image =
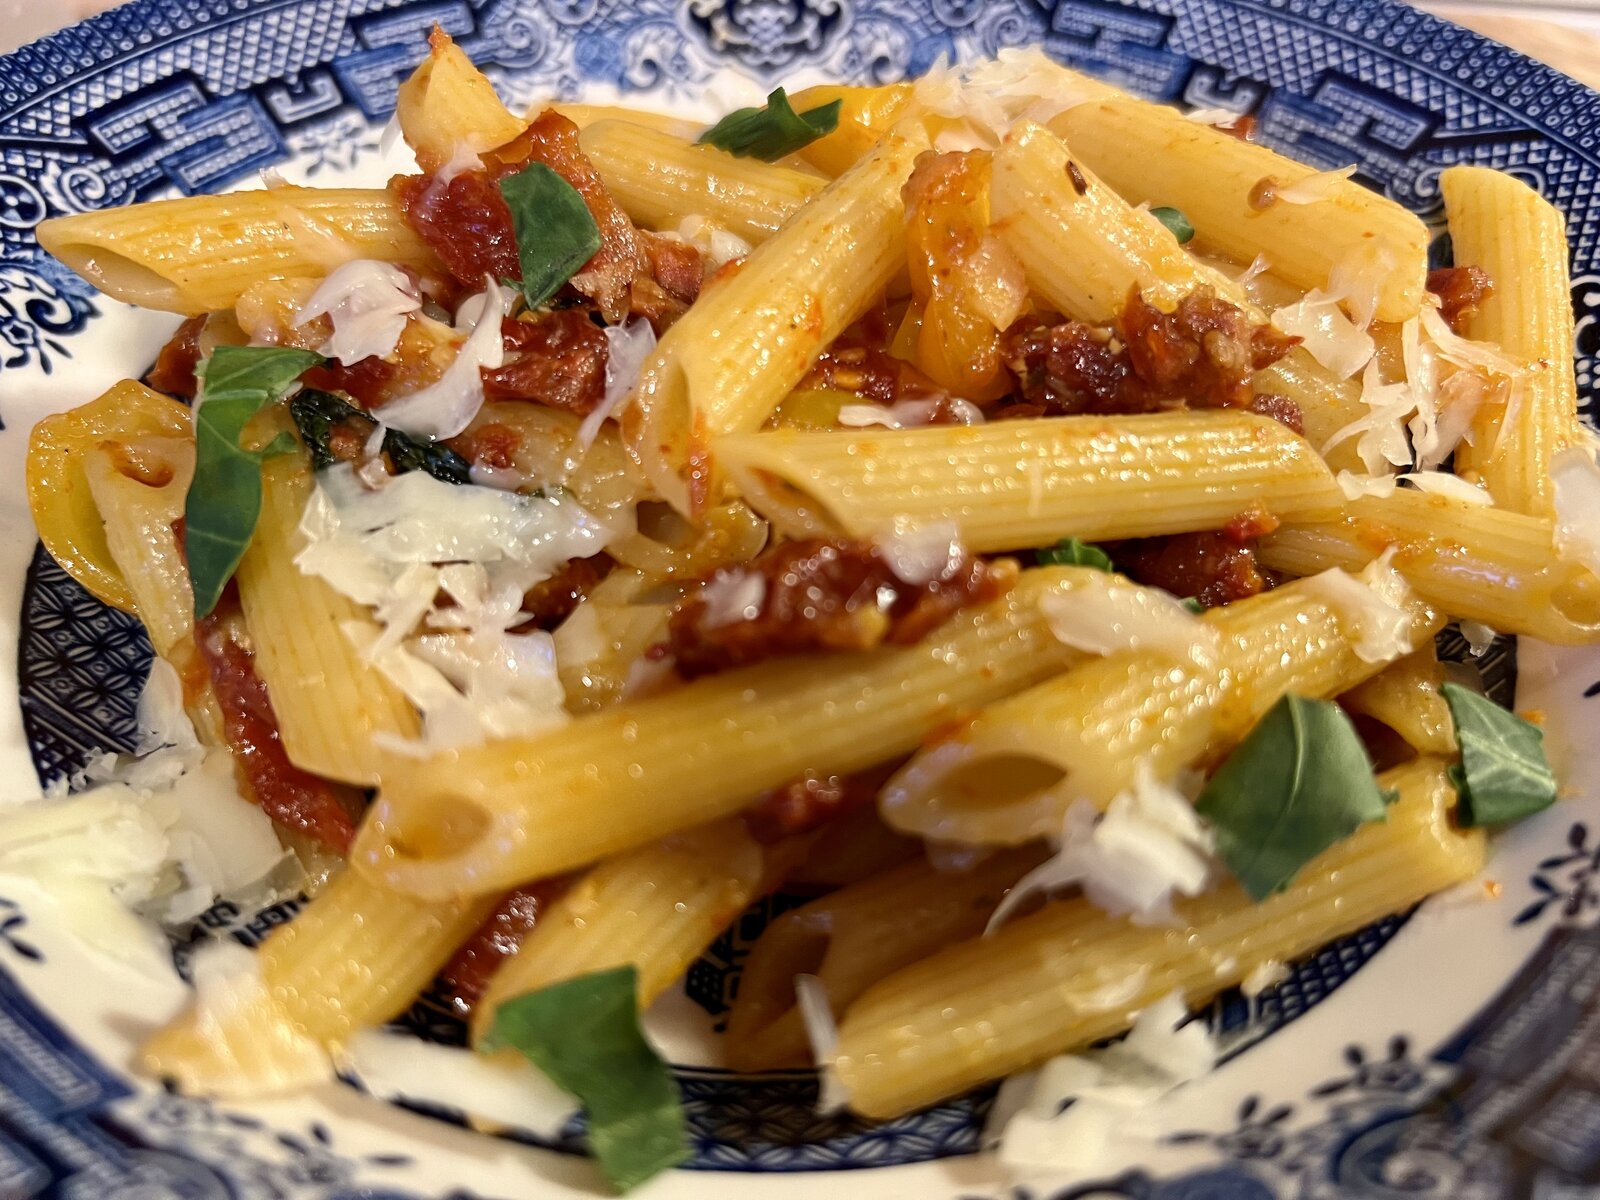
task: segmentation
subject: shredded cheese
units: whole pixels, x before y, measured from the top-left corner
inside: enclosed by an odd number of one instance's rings
[[[296,328],[327,315],[333,326],[332,336],[321,347],[322,353],[348,365],[369,357],[385,358],[393,353],[411,314],[421,310],[421,296],[410,276],[392,264],[374,260],[356,260],[339,267],[321,283],[295,317]]]
[[[385,404],[377,414],[386,425],[415,436],[437,441],[456,436],[467,428],[484,403],[482,370],[501,367],[505,357],[500,321],[513,297],[487,276],[485,290],[471,315],[472,330],[451,365],[437,381],[419,391]],[[470,299],[462,305],[463,312],[474,302]]]
[[[1174,597],[1158,589],[1116,583],[1104,588],[1082,589],[1069,596],[1047,596],[1040,605],[1053,635],[1062,643],[1092,654],[1105,655],[1127,650],[1150,650],[1180,658],[1214,655],[1220,644],[1216,630]]]

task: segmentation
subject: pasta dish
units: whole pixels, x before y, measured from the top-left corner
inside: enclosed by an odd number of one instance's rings
[[[40,244],[111,298],[183,318],[146,375],[39,423],[29,446],[27,492],[44,546],[79,585],[142,621],[157,657],[140,704],[140,751],[91,764],[66,795],[0,820],[0,855],[107,828],[149,852],[104,895],[133,932],[192,918],[217,900],[304,894],[303,909],[253,951],[220,940],[194,958],[191,1007],[141,1047],[141,1070],[196,1094],[289,1092],[355,1070],[394,1037],[382,1029],[431,986],[470,1024],[472,1047],[438,1072],[479,1120],[552,1134],[581,1110],[598,1168],[623,1191],[686,1157],[677,1084],[638,1019],[752,903],[781,890],[810,897],[768,923],[745,961],[719,1053],[740,1072],[816,1067],[820,1106],[884,1120],[1002,1080],[990,1129],[1007,1164],[1074,1162],[1133,1099],[1158,1097],[1209,1069],[1216,1049],[1191,1012],[1231,987],[1255,995],[1326,943],[1478,875],[1497,829],[1558,800],[1536,713],[1509,712],[1434,649],[1451,621],[1480,652],[1498,634],[1575,646],[1600,639],[1600,467],[1578,411],[1563,217],[1517,178],[1465,165],[1440,175],[1447,236],[1351,175],[1294,161],[1255,141],[1250,117],[1164,108],[1022,51],[895,86],[818,86],[699,125],[652,112],[583,104],[512,113],[462,52],[436,30],[430,58],[401,89],[397,125],[418,165],[378,190],[289,186],[149,202],[45,222]]]

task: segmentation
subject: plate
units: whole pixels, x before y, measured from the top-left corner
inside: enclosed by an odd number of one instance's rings
[[[1592,406],[1600,347],[1600,95],[1501,47],[1399,5],[1308,0],[1111,3],[1097,0],[350,0],[141,0],[0,60],[0,520],[0,690],[21,700],[0,712],[0,773],[9,800],[25,800],[99,750],[127,746],[149,649],[136,622],[88,598],[37,547],[20,493],[27,430],[42,414],[79,403],[144,366],[175,320],[107,302],[39,253],[31,232],[42,218],[170,194],[224,189],[273,166],[297,183],[379,182],[400,165],[379,149],[398,83],[423,56],[428,28],[439,22],[514,100],[627,98],[708,115],[778,82],[889,81],[920,73],[946,54],[966,59],[1029,43],[1153,98],[1254,114],[1262,139],[1321,167],[1358,163],[1362,179],[1439,224],[1438,171],[1464,161],[1514,171],[1566,210],[1572,246],[1581,392]],[[696,1153],[688,1169],[654,1181],[644,1194],[674,1200],[769,1196],[1009,1200],[1574,1195],[1600,1168],[1600,758],[1580,752],[1600,688],[1600,655],[1500,644],[1483,665],[1504,694],[1543,712],[1553,748],[1568,753],[1572,798],[1500,839],[1487,876],[1332,945],[1252,1002],[1230,993],[1204,1014],[1230,1055],[1216,1073],[1178,1093],[1169,1121],[1062,1178],[1011,1180],[978,1149],[987,1093],[879,1125],[815,1115],[816,1082],[807,1074],[732,1076],[699,1049],[725,1009],[749,943],[785,898],[748,912],[690,971],[686,987],[651,1013],[651,1027],[675,1055]],[[182,1003],[182,986],[164,962],[133,972],[69,936],[50,897],[0,878],[0,1197],[138,1197],[142,1200],[413,1200],[594,1195],[598,1185],[571,1129],[549,1146],[471,1131],[448,1109],[383,1104],[351,1079],[287,1101],[231,1105],[181,1098],[126,1073],[133,1045]],[[291,902],[253,913],[218,904],[191,933],[253,943],[294,914]],[[431,1041],[460,1040],[461,1028],[425,997],[401,1023]]]

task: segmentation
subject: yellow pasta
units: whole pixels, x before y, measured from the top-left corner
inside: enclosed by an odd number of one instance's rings
[[[255,951],[264,988],[251,1002],[216,1014],[199,1014],[193,1007],[149,1040],[141,1051],[141,1066],[156,1077],[174,1079],[187,1090],[204,1094],[226,1094],[246,1089],[284,1030],[330,1050],[339,1048],[357,1029],[383,1023],[402,1012],[494,905],[492,898],[425,902],[381,889],[357,872],[344,871],[321,892],[290,923],[275,930]]]
[[[416,154],[420,168],[431,172],[452,161],[458,153],[476,154],[503,145],[520,135],[527,124],[508,111],[489,81],[446,34],[436,27],[430,41],[430,55],[398,90],[396,116],[406,140]]]
[[[1390,728],[1418,753],[1448,756],[1457,752],[1453,721],[1440,688],[1446,680],[1444,667],[1431,643],[1394,663],[1340,697],[1340,704],[1349,711],[1367,716]]]
[[[254,670],[268,689],[285,753],[296,766],[337,781],[375,786],[392,760],[376,740],[380,735],[408,740],[420,734],[420,720],[409,702],[383,674],[363,659],[344,629],[347,622],[367,624],[376,638],[379,628],[366,611],[317,577],[303,573],[293,561],[305,544],[297,525],[314,485],[304,455],[274,457],[262,465],[263,499],[255,535],[236,573],[241,605],[252,636]]]
[[[1585,644],[1600,634],[1600,580],[1583,567],[1562,563],[1553,556],[1553,525],[1547,520],[1410,489],[1398,489],[1388,497],[1365,497],[1347,503],[1344,515],[1332,521],[1288,524],[1261,540],[1260,557],[1269,567],[1295,575],[1308,575],[1334,566],[1358,570],[1391,546],[1395,549],[1393,565],[1422,597],[1451,617],[1478,621],[1500,632],[1524,634],[1560,644]]]
[[[1347,690],[1385,665],[1358,655],[1356,616],[1341,610],[1311,584],[1301,583],[1209,611],[1203,619],[1219,636],[1219,651],[1181,656],[1138,649],[1102,658],[990,705],[953,736],[918,754],[885,788],[880,802],[884,818],[895,828],[924,837],[965,842],[1014,844],[1059,834],[1070,802],[1079,797],[1104,808],[1118,793],[1133,786],[1138,762],[1148,760],[1158,777],[1168,777],[1190,764],[1213,761],[1246,735],[1285,693],[1325,697]],[[1442,618],[1422,604],[1408,603],[1408,650],[1441,628]]]
[[[793,982],[796,974],[811,974],[819,979],[836,1014],[844,1010],[872,983],[949,945],[979,935],[1010,886],[1045,857],[1041,849],[1025,848],[993,854],[965,872],[938,871],[925,861],[908,863],[786,913],[766,927],[744,963],[737,995],[729,1013],[725,1044],[728,1062],[735,1070],[760,1070],[808,1065],[813,1059],[805,1024],[795,1003]]]
[[[821,351],[868,307],[904,263],[903,211],[899,192],[917,153],[927,145],[919,130],[890,133],[868,157],[834,183],[747,258],[736,273],[713,284],[663,338],[657,354],[646,366],[631,407],[622,414],[625,440],[660,495],[684,512],[703,507],[709,498],[704,456],[712,438],[758,428],[804,375]]]
[[[1562,213],[1519,179],[1485,168],[1457,165],[1439,176],[1457,264],[1479,266],[1488,273],[1494,289],[1465,327],[1468,337],[1497,344],[1505,353],[1526,364],[1525,374],[1514,384],[1506,406],[1486,405],[1476,416],[1469,439],[1456,449],[1455,471],[1482,482],[1500,507],[1548,518],[1553,512],[1552,462],[1557,452],[1580,439],[1574,361],[1574,323],[1564,219]]]
[[[1311,177],[1316,169],[1207,125],[1191,121],[1175,109],[1130,99],[1074,105],[1050,122],[1078,160],[1130,203],[1176,207],[1192,222],[1198,242],[1246,263],[1264,254],[1273,273],[1305,290],[1328,287],[1330,275],[1338,267],[1352,268],[1370,256],[1378,270],[1377,317],[1396,323],[1416,315],[1424,295],[1429,233],[1421,221],[1402,206],[1350,180],[1327,180],[1323,195],[1306,204],[1271,198],[1263,181],[1276,181],[1275,193]]]
[[[1208,286],[1234,304],[1249,308],[1237,283],[1187,254],[1170,231],[1153,217],[1137,212],[1083,163],[1077,161],[1066,144],[1039,125],[1021,121],[995,153],[990,196],[995,227],[1026,268],[1030,287],[1064,315],[1095,323],[1115,319],[1133,288],[1159,307],[1167,308],[1198,286]]]
[[[600,173],[606,187],[633,219],[651,228],[672,230],[687,217],[700,216],[754,244],[770,238],[782,224],[828,184],[826,179],[752,158],[740,158],[645,125],[619,120],[603,120],[583,128],[579,144]]]
[[[872,1117],[890,1117],[1121,1032],[1139,1010],[1174,991],[1195,1007],[1270,961],[1290,961],[1381,916],[1403,911],[1427,896],[1472,876],[1485,862],[1485,840],[1481,830],[1459,831],[1449,821],[1454,794],[1439,760],[1422,760],[1379,777],[1382,784],[1401,792],[1384,821],[1367,824],[1307,864],[1288,887],[1257,905],[1232,881],[1175,904],[1178,927],[1140,926],[1101,913],[1085,900],[1060,901],[1002,927],[994,936],[963,942],[886,978],[851,1005],[841,1022],[835,1067],[853,1110]]]
[[[1045,545],[1070,535],[1092,541],[1221,528],[1240,515],[1256,510],[1292,520],[1295,513],[1333,515],[1344,498],[1327,466],[1307,443],[1274,420],[1240,411],[1007,420],[978,427],[934,426],[908,430],[776,431],[723,438],[715,447],[716,465],[748,502],[791,538],[843,532],[853,537],[881,536],[901,523],[916,526],[954,520],[964,544],[978,553]]]
[[[1358,379],[1337,379],[1317,363],[1304,349],[1297,348],[1276,363],[1256,373],[1251,381],[1254,393],[1282,396],[1294,402],[1301,413],[1305,439],[1321,453],[1335,434],[1368,412],[1361,399],[1362,388]],[[1356,439],[1343,440],[1323,455],[1331,469],[1366,474],[1366,467],[1358,454]]]
[[[569,869],[737,811],[753,795],[810,771],[846,774],[907,752],[941,724],[1057,672],[1080,656],[1050,635],[1039,605],[1047,597],[1125,585],[1093,569],[1049,568],[1026,572],[1009,595],[983,608],[961,612],[918,645],[832,657],[825,672],[806,659],[779,660],[698,680],[663,695],[619,705],[545,736],[504,741],[435,757],[386,783],[351,852],[352,862],[390,885],[422,896],[486,891]],[[606,820],[583,819],[603,804]]]
[[[267,190],[163,200],[63,217],[41,223],[37,232],[40,245],[111,298],[149,308],[194,315],[231,307],[247,288],[262,279],[322,275],[351,260],[377,258],[427,271],[440,270],[434,254],[406,224],[391,194],[385,190],[280,187]]]

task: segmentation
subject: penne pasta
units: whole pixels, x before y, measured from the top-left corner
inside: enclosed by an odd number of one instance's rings
[[[1066,144],[1040,125],[1021,121],[994,155],[990,199],[995,228],[1026,268],[1029,286],[1065,316],[1098,323],[1115,319],[1132,289],[1139,289],[1150,302],[1166,310],[1197,286],[1209,286],[1227,301],[1252,310],[1237,283],[1187,254],[1170,231],[1154,218],[1137,212],[1085,165],[1076,160]]]
[[[736,998],[729,1013],[724,1049],[732,1069],[750,1071],[810,1065],[813,1056],[805,1025],[795,1001],[793,980],[800,973],[812,974],[821,982],[835,1014],[843,1011],[873,983],[952,944],[980,935],[1009,887],[1045,857],[1041,849],[1023,848],[992,855],[965,872],[938,871],[925,860],[908,863],[785,913],[766,927],[745,961]]]
[[[255,951],[263,986],[242,1003],[235,1001],[212,1013],[192,1007],[147,1042],[140,1053],[143,1069],[199,1094],[226,1095],[247,1091],[272,1069],[273,1049],[303,1038],[329,1051],[339,1049],[357,1029],[383,1023],[400,1014],[493,907],[493,898],[428,902],[384,890],[353,871],[343,871],[299,912],[292,923],[278,927]]]
[[[1367,716],[1394,730],[1416,753],[1448,756],[1457,752],[1453,721],[1440,688],[1448,677],[1431,643],[1392,664],[1340,697],[1340,704],[1351,712]]]
[[[1400,205],[1348,179],[1328,179],[1313,203],[1293,203],[1276,198],[1276,193],[1312,177],[1316,169],[1224,131],[1190,120],[1175,109],[1129,98],[1074,105],[1048,124],[1070,147],[1075,158],[1130,203],[1177,207],[1194,226],[1197,242],[1245,263],[1264,254],[1273,273],[1305,290],[1326,289],[1335,269],[1371,261],[1375,266],[1378,319],[1398,323],[1416,315],[1424,296],[1430,235],[1421,220]]]
[[[1220,651],[1179,657],[1165,652],[1132,650],[1099,659],[995,703],[977,714],[960,732],[917,754],[885,787],[879,804],[889,825],[927,838],[970,843],[1016,844],[1060,833],[1070,804],[1080,797],[1104,809],[1118,793],[1133,787],[1137,765],[1147,760],[1158,777],[1170,777],[1188,765],[1219,760],[1285,693],[1324,698],[1347,690],[1385,665],[1357,654],[1354,619],[1305,582],[1209,611],[1203,619],[1220,637]],[[1442,627],[1443,619],[1423,604],[1410,601],[1404,651],[1421,643]]]
[[[584,127],[579,142],[613,195],[633,219],[653,229],[674,230],[685,218],[700,216],[755,245],[769,239],[780,226],[827,186],[827,179],[756,159],[738,157],[649,126],[621,120],[603,120]]]
[[[1324,369],[1302,348],[1297,348],[1277,362],[1255,374],[1251,382],[1255,393],[1282,396],[1292,401],[1300,413],[1305,440],[1323,456],[1332,471],[1349,470],[1364,475],[1367,468],[1358,453],[1356,439],[1346,439],[1329,450],[1324,449],[1333,436],[1369,411],[1361,399],[1362,388],[1358,378],[1338,379]]]
[[[811,771],[846,774],[907,752],[939,726],[1061,670],[1080,656],[1052,637],[1039,605],[1046,597],[1129,585],[1094,569],[1050,568],[1026,572],[1009,595],[987,606],[958,614],[918,645],[834,656],[823,673],[804,659],[779,660],[698,680],[661,696],[630,702],[574,722],[551,735],[492,743],[477,750],[447,753],[417,765],[386,785],[357,838],[351,861],[390,886],[428,897],[484,892],[560,872],[733,813],[758,793]],[[603,802],[605,821],[581,819]]]
[[[710,498],[703,457],[712,438],[758,428],[799,381],[825,347],[864,312],[904,263],[904,232],[900,188],[926,141],[918,129],[905,129],[889,134],[871,155],[831,185],[742,263],[734,274],[715,283],[662,340],[622,418],[625,442],[661,496],[683,512],[705,508]]]
[[[148,308],[194,315],[232,307],[244,290],[263,279],[323,275],[348,261],[376,257],[424,271],[438,271],[436,256],[407,225],[388,190],[281,187],[267,190],[163,200],[51,219],[38,226],[39,244],[111,298]]]
[[[1265,964],[1292,960],[1381,916],[1404,911],[1427,896],[1473,876],[1486,860],[1482,830],[1458,831],[1449,820],[1454,794],[1441,761],[1421,760],[1379,777],[1382,784],[1401,793],[1383,821],[1367,824],[1310,862],[1287,888],[1257,905],[1232,881],[1176,905],[1178,928],[1139,926],[1106,915],[1082,899],[1047,904],[1039,913],[1013,920],[991,937],[968,940],[887,977],[849,1007],[840,1025],[834,1068],[854,1112],[888,1118],[1123,1031],[1138,1011],[1175,991],[1193,1008]]]
[[[423,171],[434,171],[464,154],[472,156],[508,143],[521,134],[528,123],[512,114],[500,99],[492,84],[437,25],[429,39],[430,55],[399,88],[395,116]]]
[[[1560,644],[1584,644],[1600,633],[1600,581],[1585,568],[1557,561],[1552,551],[1553,531],[1550,521],[1403,487],[1386,497],[1364,497],[1347,503],[1343,517],[1330,521],[1287,524],[1261,540],[1258,553],[1264,564],[1292,575],[1307,575],[1336,566],[1358,570],[1391,546],[1396,550],[1393,565],[1422,597],[1452,618],[1477,620],[1500,632],[1524,634]]]
[[[1497,344],[1502,351],[1525,364],[1525,374],[1514,382],[1506,405],[1484,405],[1475,417],[1469,437],[1455,450],[1455,471],[1483,483],[1499,507],[1543,517],[1554,514],[1554,494],[1550,471],[1556,453],[1580,439],[1574,366],[1575,323],[1568,271],[1568,251],[1563,214],[1517,178],[1484,167],[1456,166],[1442,172],[1440,180],[1456,262],[1483,268],[1494,288],[1465,326],[1468,337]]]
[[[1269,417],[1225,411],[1006,420],[979,427],[935,426],[905,430],[786,430],[725,437],[714,445],[716,466],[751,505],[787,536],[882,536],[902,526],[955,522],[964,544],[977,553],[1046,545],[1067,536],[1097,541],[1221,528],[1248,511],[1290,519],[1297,513],[1332,516],[1344,498],[1327,466],[1306,442]]]
[[[382,630],[364,608],[337,592],[322,579],[301,572],[294,561],[306,541],[297,526],[314,485],[304,455],[275,457],[262,464],[263,500],[255,535],[236,573],[242,608],[252,636],[254,670],[270,693],[284,752],[296,766],[339,782],[376,785],[391,757],[380,747],[379,735],[406,740],[420,735],[421,722],[411,704],[381,672],[365,660],[344,631],[347,623],[365,624],[375,639]]]

